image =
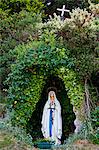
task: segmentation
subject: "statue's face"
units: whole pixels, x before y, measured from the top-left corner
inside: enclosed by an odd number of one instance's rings
[[[51,104],[52,103],[53,103],[55,98],[54,95],[50,95]]]

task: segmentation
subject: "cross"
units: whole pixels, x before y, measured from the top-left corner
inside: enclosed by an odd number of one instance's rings
[[[65,5],[64,4],[62,9],[57,8],[58,11],[62,11],[61,16],[62,17],[63,17],[65,12],[70,12],[70,10],[65,9]]]

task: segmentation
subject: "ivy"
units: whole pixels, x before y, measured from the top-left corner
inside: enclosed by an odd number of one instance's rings
[[[58,70],[59,77],[64,81],[65,87],[67,91],[68,97],[70,98],[71,104],[77,108],[80,108],[84,98],[84,94],[83,90],[84,91],[83,87],[79,81],[78,81],[76,73],[72,70],[70,70],[67,68],[61,67],[60,70]]]
[[[22,126],[24,128],[26,127],[27,123],[31,117],[32,114],[35,109],[36,105],[40,98],[41,94],[43,88],[48,75],[50,74],[54,74],[60,77],[64,82],[67,93],[72,105],[76,106],[78,108],[80,107],[83,100],[83,93],[82,86],[77,82],[76,75],[72,70],[74,66],[73,61],[70,57],[69,59],[65,48],[61,48],[56,46],[55,48],[50,46],[43,42],[37,42],[37,44],[34,40],[34,42],[29,42],[31,43],[24,45],[26,44],[19,45],[15,50],[15,54],[17,57],[16,61],[11,67],[12,72],[10,73],[8,78],[7,81],[9,85],[9,90],[8,103],[13,113],[12,114],[12,123],[15,124]]]
[[[19,124],[23,127],[25,127],[28,121],[31,117],[32,113],[34,110],[37,102],[39,101],[41,93],[41,89],[43,88],[44,82],[42,77],[41,79],[38,75],[38,78],[35,74],[35,76],[31,76],[31,77],[29,81],[28,87],[24,89],[23,87],[23,91],[21,95],[21,92],[19,98],[18,95],[16,95],[17,97],[16,101],[15,98],[13,104],[14,113],[12,117],[12,123],[15,124],[19,125]]]
[[[36,0],[30,1],[32,0],[13,0],[5,1],[7,0],[2,0],[2,2],[0,2],[1,8],[2,10],[7,11],[11,14],[14,12],[18,12],[19,13],[22,9],[26,10],[30,12],[40,13],[44,7],[44,3],[43,5],[42,1]]]

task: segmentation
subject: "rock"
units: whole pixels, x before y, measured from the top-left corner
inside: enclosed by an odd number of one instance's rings
[[[87,140],[78,140],[74,143],[77,144],[89,144],[89,141]]]

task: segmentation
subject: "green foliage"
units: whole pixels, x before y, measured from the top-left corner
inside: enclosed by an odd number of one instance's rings
[[[23,85],[22,83],[22,79],[21,82],[22,87],[16,87],[19,83],[21,81],[17,79],[16,85],[17,84],[15,87],[15,91],[14,91],[13,95],[10,95],[10,99],[11,97],[11,96],[15,97],[14,99],[13,97],[13,102],[11,102],[13,106],[12,106],[14,110],[13,109],[12,119],[12,123],[15,124],[19,124],[24,128],[26,125],[31,116],[33,111],[35,108],[36,104],[38,101],[40,97],[42,86],[43,82],[42,84],[42,77],[40,80],[40,78],[36,76],[31,76],[31,74],[29,78],[29,75],[27,79],[26,77],[24,81],[23,79]],[[25,86],[24,82],[27,82]],[[26,86],[27,84],[27,88]]]
[[[13,49],[18,45],[24,43],[26,43],[34,39],[37,39],[39,34],[38,31],[37,23],[40,22],[41,22],[41,15],[36,14],[27,12],[28,11],[22,11],[18,14],[16,13],[10,16],[7,14],[6,13],[0,14],[1,18],[0,29],[1,27],[1,43],[0,47],[1,51],[0,56],[1,63],[0,66],[1,84],[2,89],[4,88],[4,84],[3,83],[7,76],[10,71],[11,64],[13,63],[16,58],[16,55],[13,54]],[[7,88],[6,85],[5,88]]]
[[[65,67],[61,67],[63,68],[60,68],[59,77],[60,75],[61,79],[63,79],[65,86],[65,87],[68,92],[68,94],[67,92],[69,99],[70,97],[71,103],[73,106],[76,106],[80,108],[83,101],[84,96],[83,93],[83,88],[81,87],[83,87],[79,82],[75,73],[76,72],[71,71],[73,70],[66,69]]]
[[[64,141],[64,145],[65,143],[67,147],[70,145],[72,145],[75,141],[85,139],[84,134],[81,133],[77,134],[74,133],[74,134],[69,135],[68,139]]]
[[[94,109],[96,110],[93,110],[91,114],[92,120],[92,124],[95,129],[97,129],[99,126],[99,106],[98,106]]]
[[[60,149],[64,150],[67,149],[69,150],[76,149],[74,150],[79,149],[77,150],[81,149],[84,150],[84,146],[85,148],[85,150],[97,149],[98,147],[98,145],[96,147],[96,149],[93,144],[97,144],[99,144],[99,136],[98,138],[95,134],[91,134],[88,126],[87,122],[84,122],[81,129],[79,133],[77,134],[73,133],[75,134],[70,134],[68,138],[65,140],[63,145],[61,146],[54,146],[53,149],[57,149],[55,150]],[[79,147],[80,146],[82,147]]]
[[[4,140],[0,141],[0,146],[1,146],[0,148],[3,148],[7,146],[9,147],[10,143],[12,146],[14,142],[15,145],[15,142],[18,147],[17,142],[20,143],[20,148],[24,143],[26,147],[28,146],[32,148],[33,144],[32,142],[32,138],[31,135],[27,134],[26,131],[16,126],[12,126],[12,124],[9,118],[5,118],[7,119],[1,121],[0,124],[0,139],[2,135],[3,136],[2,139]],[[8,113],[7,115],[9,115]]]
[[[76,150],[77,149],[79,150],[80,149],[84,150],[84,146],[85,148],[85,150],[87,150],[87,149],[90,150],[92,147],[92,150],[95,148],[92,146],[95,146],[91,144],[93,143],[94,144],[99,144],[98,140],[99,142],[99,140],[94,134],[90,134],[90,132],[88,128],[88,124],[84,123],[79,133],[78,134],[76,133],[77,134],[73,133],[75,134],[70,134],[68,138],[65,140],[63,145],[61,146],[55,146],[52,148],[57,150],[58,149],[66,150],[65,149],[71,150],[74,149]],[[82,147],[79,147],[80,146]],[[96,148],[97,150],[97,147]]]
[[[1,9],[5,11],[9,11],[11,13],[15,12],[19,12],[23,9],[29,11],[33,13],[41,13],[41,12],[44,7],[43,3],[41,2],[43,1],[35,0],[11,0],[9,1],[3,0],[0,2],[1,8]]]
[[[84,91],[82,87],[83,85],[83,81],[86,77],[90,77],[92,72],[97,70],[98,67],[96,50],[97,46],[97,29],[98,31],[96,20],[97,20],[92,14],[85,10],[82,10],[78,8],[78,9],[72,11],[71,15],[71,19],[65,19],[63,23],[62,19],[61,21],[59,16],[55,15],[55,17],[50,19],[47,23],[41,23],[39,16],[25,11],[20,12],[18,16],[15,14],[7,18],[7,16],[3,15],[2,27],[3,30],[2,41],[4,49],[7,50],[7,54],[13,55],[9,64],[13,63],[11,66],[11,72],[8,77],[9,89],[9,97],[8,102],[12,110],[13,110],[12,119],[13,124],[18,124],[25,128],[27,123],[31,116],[40,97],[41,91],[45,83],[46,77],[50,74],[55,74],[60,77],[63,81],[72,105],[73,105],[77,108],[81,108],[84,96]],[[5,55],[2,55],[5,57],[5,61],[2,61],[2,67],[5,62],[7,62]],[[11,46],[10,54],[9,51],[9,46]],[[4,44],[7,42],[8,45]]]
[[[79,8],[72,10],[71,14],[70,12],[71,19],[65,19],[63,23],[61,19],[60,21],[60,17],[56,15],[55,14],[53,19],[52,17],[48,22],[43,24],[43,27],[46,32],[46,28],[51,34],[53,31],[53,34],[57,35],[60,44],[63,44],[63,48],[64,46],[68,51],[69,57],[74,59],[75,69],[75,70],[80,78],[84,79],[91,76],[92,72],[96,72],[98,69],[99,65],[97,55],[98,54],[97,49],[98,49],[97,34],[99,29],[98,28],[97,18],[94,14],[90,13],[85,9],[84,10]],[[96,8],[95,11],[97,8],[97,7],[93,7]],[[89,43],[91,44],[88,44]]]
[[[95,135],[90,135],[90,138],[89,136],[90,141],[94,144],[99,144],[99,130],[98,133],[94,134]]]
[[[90,133],[90,128],[88,122],[84,122],[80,131],[78,134],[74,134],[70,135],[68,139],[64,142],[67,146],[72,144],[76,142],[78,140],[86,140],[94,144],[99,144],[99,137],[95,134]]]
[[[64,21],[60,21],[60,18],[56,16],[56,18],[52,19],[51,20],[47,22],[47,25],[43,24],[44,29],[46,25],[47,30],[40,30],[41,28],[41,24],[37,24],[42,21],[41,20],[40,16],[36,14],[40,11],[42,6],[42,2],[37,0],[35,1],[26,0],[26,1],[21,0],[17,1],[13,0],[9,1],[4,0],[0,2],[1,6],[0,12],[1,16],[1,22],[0,26],[2,34],[1,37],[1,68],[0,68],[2,76],[1,79],[1,84],[2,88],[4,87],[3,82],[10,71],[10,64],[12,64],[15,58],[13,58],[12,53],[13,49],[18,45],[21,43],[26,43],[34,39],[39,39],[41,34],[42,32],[42,34],[41,38],[45,39],[45,43],[49,43],[55,47],[55,44],[58,43],[65,45],[66,50],[66,52],[68,48],[69,57],[74,59],[75,67],[75,71],[79,72],[78,76],[83,76],[83,78],[87,76],[90,76],[93,71],[95,72],[99,66],[97,57],[98,49],[97,42],[98,23],[97,19],[92,15],[85,10],[78,9],[74,10],[70,13],[71,19],[67,19],[63,22]],[[98,14],[98,3],[97,5],[91,4],[89,8],[95,16]],[[70,4],[72,3],[74,8],[76,3],[74,0],[70,0],[65,3],[72,5]],[[13,15],[8,15],[9,11],[13,11],[14,9],[16,12],[16,8],[19,13],[13,13]],[[55,38],[57,34],[57,42],[55,43]],[[56,1],[60,4],[64,3],[64,1],[60,2]],[[81,2],[80,0],[80,3],[84,3],[85,1]],[[21,10],[24,8],[24,11]],[[12,10],[9,9],[12,8]],[[86,44],[89,43],[91,44]]]
[[[55,1],[59,2],[57,3],[61,5],[66,4],[69,9],[77,8],[78,7],[83,8],[88,6],[88,1],[82,0],[77,1],[75,0],[66,0],[68,1],[62,0],[62,3],[58,0]]]
[[[52,73],[57,73],[57,75],[61,74],[61,70],[58,74],[56,68],[58,69],[61,66],[71,68],[73,65],[72,59],[68,58],[67,54],[65,53],[65,49],[56,47],[57,48],[51,49],[51,46],[45,44],[41,42],[39,43],[31,42],[31,43],[26,45],[26,47],[24,44],[17,47],[16,50],[17,54],[17,58],[16,63],[12,65],[11,70],[12,68],[12,72],[9,76],[8,81],[10,86],[9,91],[9,100],[8,102],[12,108],[13,112],[12,116],[12,120],[13,124],[18,124],[22,126],[23,128],[27,126],[26,125],[32,114],[32,113],[35,109],[36,103],[39,101],[42,90],[45,83],[44,79],[46,79],[47,75],[51,74]],[[66,90],[68,90],[68,95],[70,99],[72,104],[78,107],[80,106],[81,102],[82,99],[83,101],[83,93],[82,89],[76,82],[76,74],[75,74],[67,68],[67,72],[64,72],[63,80],[66,87]],[[74,84],[74,87],[72,87],[72,84]],[[65,73],[66,74],[68,75],[66,77]]]

